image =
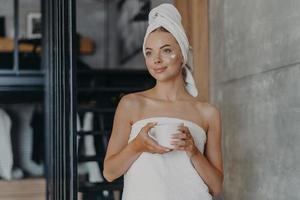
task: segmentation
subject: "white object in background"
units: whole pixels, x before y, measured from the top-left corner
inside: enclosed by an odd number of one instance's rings
[[[17,130],[16,128],[17,134],[17,140],[18,148],[17,152],[19,160],[20,167],[31,176],[39,176],[43,175],[43,170],[44,172],[43,166],[42,164],[38,164],[32,160],[33,144],[33,130],[31,126],[31,122],[33,115],[35,107],[35,105],[33,104],[16,104],[11,107],[11,108],[14,112],[17,118]],[[45,134],[41,132],[36,134]]]
[[[77,132],[81,131],[81,127],[79,115],[77,113],[76,118],[76,128]],[[79,144],[78,146],[80,138],[80,137],[81,136],[77,135],[77,155],[78,153]]]
[[[88,169],[87,168],[86,163],[78,163],[78,168],[77,170],[79,175],[84,175],[88,173]],[[82,130],[81,124],[80,122],[80,118],[78,114],[77,113],[76,119],[77,117],[77,124],[76,122],[77,132],[78,132]],[[78,134],[77,136],[77,153],[79,156],[79,142],[81,137]]]
[[[11,180],[12,176],[13,158],[12,148],[11,141],[11,134],[10,136],[11,130],[11,120],[7,113],[3,110],[0,107],[0,176],[5,179],[7,180]]]
[[[22,169],[18,168],[19,167],[14,167],[12,170],[12,179],[15,179],[13,180],[18,179],[22,179],[24,177],[24,173],[23,173]]]
[[[103,177],[102,176],[97,162],[87,162],[87,166],[89,175],[89,182],[93,182],[91,183],[97,182],[101,182],[103,181]],[[88,136],[84,136],[84,143],[85,153],[87,156],[91,156],[96,155],[96,152],[94,142],[94,136],[90,135],[86,135]],[[86,113],[85,113],[83,121],[83,131],[92,131],[93,129],[93,121],[94,117],[92,112],[88,112]]]

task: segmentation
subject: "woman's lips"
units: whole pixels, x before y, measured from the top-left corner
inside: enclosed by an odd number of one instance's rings
[[[158,67],[160,68],[155,68],[153,69],[155,73],[161,73],[165,71],[167,67]]]

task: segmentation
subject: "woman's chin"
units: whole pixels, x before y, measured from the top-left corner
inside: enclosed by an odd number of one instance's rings
[[[175,77],[176,77],[176,73],[175,75],[174,72],[166,71],[166,70],[162,72],[158,72],[152,71],[150,72],[151,76],[158,81],[166,81],[171,79]]]
[[[162,82],[167,81],[171,79],[172,79],[173,76],[171,76],[167,74],[155,74],[153,77],[158,81]]]

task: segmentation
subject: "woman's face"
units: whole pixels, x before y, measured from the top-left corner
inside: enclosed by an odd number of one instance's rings
[[[176,40],[171,33],[167,32],[159,31],[154,32],[150,33],[146,40],[145,45],[145,60],[148,70],[153,77],[157,80],[161,81],[165,81],[173,78],[179,75],[181,75],[183,59],[180,48]]]

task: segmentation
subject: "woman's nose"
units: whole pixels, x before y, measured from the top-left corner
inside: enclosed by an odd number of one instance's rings
[[[161,63],[161,58],[159,54],[156,54],[153,58],[155,64]]]

